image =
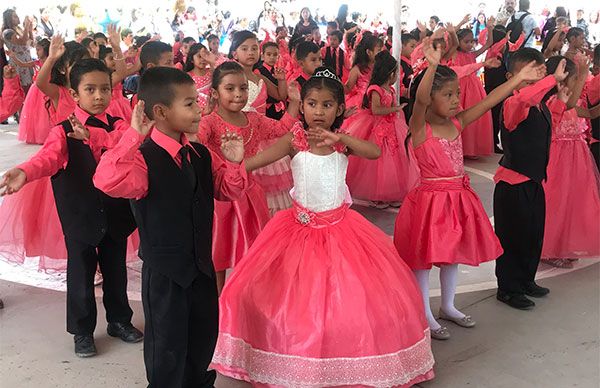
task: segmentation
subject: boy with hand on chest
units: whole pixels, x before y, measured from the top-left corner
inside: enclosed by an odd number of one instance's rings
[[[236,200],[247,187],[248,180],[242,159],[244,155],[243,141],[236,133],[222,136],[221,155],[213,154],[201,144],[188,142],[186,135],[197,133],[202,111],[196,102],[197,94],[194,82],[189,75],[173,68],[159,67],[146,70],[140,79],[139,102],[133,111],[132,128],[125,133],[116,147],[104,154],[94,177],[94,185],[109,195],[133,199],[132,204],[141,239],[142,277],[142,300],[146,322],[145,329],[144,356],[149,387],[212,387],[216,377],[215,372],[207,370],[212,358],[218,334],[218,298],[215,275],[211,254],[213,211],[213,200]]]

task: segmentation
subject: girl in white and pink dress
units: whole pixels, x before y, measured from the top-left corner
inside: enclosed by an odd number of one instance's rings
[[[372,201],[374,205],[381,209],[390,206],[399,207],[408,191],[417,184],[419,177],[418,167],[404,145],[408,130],[401,106],[396,105],[396,94],[393,86],[398,76],[398,63],[388,51],[382,51],[376,55],[373,74],[363,102],[363,108],[360,112],[346,120],[348,124],[345,128],[349,134],[364,140],[368,140],[378,145],[382,151],[381,157],[373,161],[351,156],[349,160],[347,179],[351,194],[355,198]]]
[[[198,103],[202,110],[204,115],[210,114],[214,107],[210,104],[211,96],[211,85],[213,70],[214,68],[227,60],[224,56],[217,56],[210,52],[204,45],[197,43],[190,47],[183,70],[191,76],[195,83],[198,94]]]
[[[212,366],[226,379],[242,380],[261,387],[317,387],[350,386],[408,387],[434,377],[429,332],[418,287],[409,269],[398,255],[388,236],[350,208],[351,201],[345,179],[349,154],[375,159],[381,153],[375,144],[335,132],[343,120],[344,104],[343,85],[331,71],[321,67],[302,87],[304,120],[271,147],[246,161],[246,168],[250,170],[288,155],[292,157],[292,169],[294,177],[293,208],[278,212],[265,228],[228,281],[220,298],[220,329]]]
[[[229,56],[238,62],[244,69],[248,82],[248,100],[243,111],[255,111],[263,115],[266,113],[266,104],[268,95],[279,101],[285,101],[287,97],[287,83],[285,79],[285,70],[276,68],[274,76],[279,80],[277,86],[268,79],[262,76],[258,70],[253,70],[260,57],[259,43],[255,34],[249,31],[239,31],[234,34]],[[264,168],[254,171],[255,177],[267,195],[268,204],[271,214],[283,209],[289,208],[292,204],[289,192],[292,186],[292,181],[289,157],[285,157],[280,160]],[[259,145],[260,149],[264,149],[274,142],[267,141]]]

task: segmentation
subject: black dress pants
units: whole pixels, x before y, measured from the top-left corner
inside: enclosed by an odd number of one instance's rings
[[[188,388],[213,387],[217,372],[208,370],[215,348],[218,334],[218,295],[215,279],[200,273],[189,287],[183,288],[169,278],[155,271],[144,262],[142,273],[142,299],[145,317],[144,348],[144,358],[149,388]]]
[[[544,234],[545,220],[545,197],[542,185],[531,180],[517,185],[511,185],[505,182],[501,181],[496,185],[494,193],[494,211],[495,231],[505,252],[496,261],[495,271],[499,290],[511,294],[524,294],[524,285],[534,281],[541,254]]]
[[[126,237],[116,239],[107,233],[99,244],[95,246],[76,240],[65,237],[68,256],[67,269],[67,331],[72,334],[93,334],[96,326],[97,311],[94,288],[94,278],[98,264],[103,277],[103,302],[106,312],[106,318],[108,323],[130,323],[133,313],[129,305],[127,294],[127,272],[125,260],[126,259],[127,241]]]

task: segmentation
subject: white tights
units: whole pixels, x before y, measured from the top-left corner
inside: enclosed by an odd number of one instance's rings
[[[441,307],[444,312],[451,317],[456,318],[463,318],[465,315],[454,306],[454,300],[457,284],[458,264],[452,265],[444,265],[440,267],[441,299]],[[426,316],[430,329],[435,330],[439,329],[441,326],[435,319],[431,310],[429,298],[429,275],[431,270],[414,270],[414,273],[421,290]]]

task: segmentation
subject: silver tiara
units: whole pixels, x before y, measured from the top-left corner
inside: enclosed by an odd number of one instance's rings
[[[323,69],[314,73],[313,77],[328,78],[329,78],[341,83],[340,79],[337,76],[337,75],[332,72],[328,69]]]

